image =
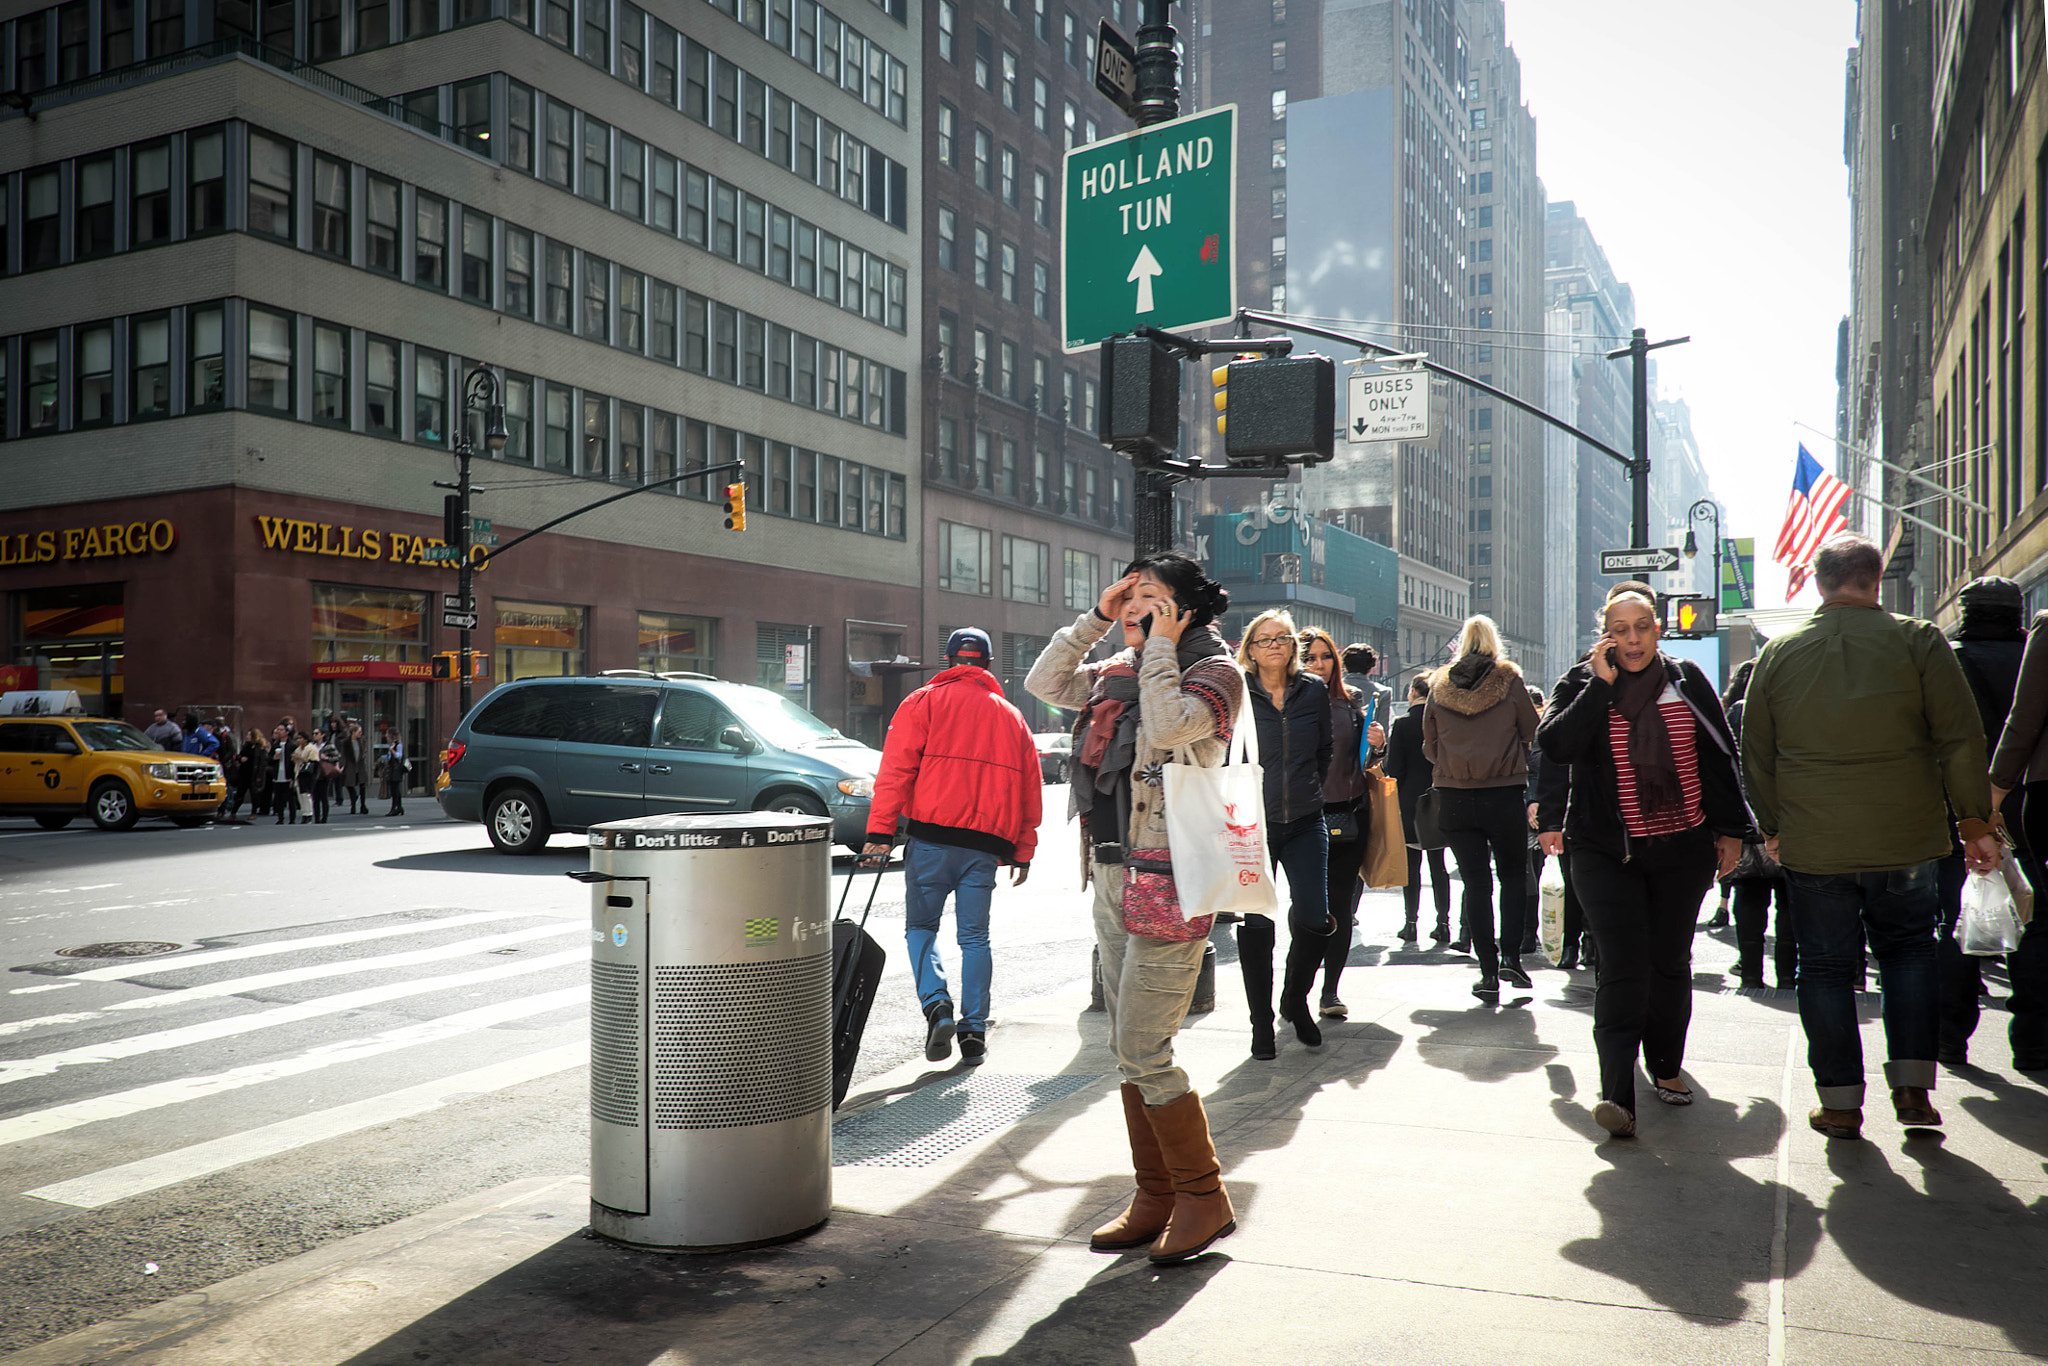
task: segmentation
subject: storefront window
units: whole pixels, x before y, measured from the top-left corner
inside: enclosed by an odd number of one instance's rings
[[[495,640],[499,683],[527,678],[564,676],[585,673],[584,626],[585,609],[580,607],[499,600],[495,605]]]
[[[315,661],[364,661],[407,662],[423,659],[424,627],[428,606],[428,595],[400,590],[315,583],[312,587],[313,597],[312,633]]]
[[[9,661],[37,669],[36,688],[77,692],[88,714],[117,718],[122,717],[124,636],[124,584],[114,583],[25,590],[17,593],[19,637],[10,643]]]
[[[709,618],[640,612],[638,616],[638,668],[657,673],[679,671],[711,674],[715,672],[713,621]]]

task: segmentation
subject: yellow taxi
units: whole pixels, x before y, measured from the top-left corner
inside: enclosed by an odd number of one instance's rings
[[[182,825],[200,825],[213,817],[227,796],[223,766],[204,756],[166,752],[139,730],[122,721],[76,716],[0,717],[0,816],[30,816],[45,829],[58,830],[83,813],[105,830],[129,830],[143,814],[166,816]]]

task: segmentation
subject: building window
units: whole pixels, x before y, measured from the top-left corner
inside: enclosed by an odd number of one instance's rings
[[[986,289],[991,288],[991,237],[986,229],[977,227],[974,232],[974,282],[976,286]]]
[[[74,212],[74,259],[85,259],[112,251],[114,244],[114,158],[110,155],[79,160],[76,167],[76,202]]]
[[[645,145],[623,133],[619,135],[617,209],[621,213],[637,221],[644,218],[645,178]]]
[[[957,18],[954,0],[940,0],[938,11],[938,51],[941,59],[950,63],[955,60],[955,39]]]
[[[103,0],[101,11],[101,70],[113,70],[131,64],[135,59],[134,50],[135,18],[133,0]]]
[[[992,191],[992,136],[988,129],[976,125],[973,136],[973,179],[976,186],[984,191]]]
[[[581,334],[584,338],[602,343],[609,341],[610,307],[610,262],[587,253],[583,254],[583,307],[581,321]]]
[[[447,391],[447,361],[446,354],[416,347],[414,374],[414,442],[430,445],[444,445],[446,437]]]
[[[608,125],[586,116],[584,120],[582,180],[578,190],[583,197],[599,204],[609,204],[611,200],[610,171],[610,129]]]
[[[461,264],[460,290],[463,298],[490,308],[492,302],[492,226],[490,217],[465,209],[462,213]]]
[[[1491,599],[1493,595],[1492,590],[1492,583],[1490,577],[1481,577],[1474,580],[1474,591],[1473,595],[1475,599]]]
[[[1063,553],[1064,564],[1063,579],[1063,603],[1068,610],[1084,611],[1096,606],[1100,591],[1097,585],[1098,559],[1096,555],[1068,548]]]
[[[225,226],[225,140],[223,131],[216,129],[191,135],[188,142],[188,196],[187,227],[188,235],[222,230]]]
[[[618,345],[623,349],[637,353],[644,351],[645,277],[639,273],[621,268],[619,274],[619,330]]]
[[[617,481],[629,485],[639,485],[645,481],[644,460],[644,426],[645,410],[638,405],[621,403],[618,414],[618,444]]]
[[[1287,68],[1287,44],[1285,40],[1274,40],[1270,46],[1270,58],[1271,70],[1275,73],[1285,72]]]
[[[938,587],[943,590],[976,595],[989,595],[992,591],[992,533],[988,530],[942,520],[939,524]]]
[[[669,235],[677,232],[677,162],[672,158],[658,152],[654,156],[652,201],[654,226]]]
[[[1493,276],[1490,271],[1477,276],[1477,293],[1482,296],[1490,296],[1493,291]]]
[[[1049,86],[1043,77],[1033,77],[1033,104],[1032,119],[1035,130],[1042,133],[1049,132]]]
[[[414,262],[414,283],[444,293],[448,285],[447,274],[448,205],[445,199],[416,190]]]
[[[357,36],[355,51],[362,52],[377,49],[390,43],[390,12],[388,0],[358,0],[356,9],[357,21]],[[152,25],[152,56],[157,52],[154,42],[154,25]]]
[[[1489,238],[1476,241],[1473,246],[1473,259],[1477,262],[1490,262],[1493,258],[1493,240]]]
[[[1015,303],[1017,296],[1017,250],[1013,243],[1001,243],[999,261],[1000,297],[1006,302]]]
[[[574,110],[551,99],[547,103],[542,171],[543,179],[561,188],[568,189],[572,187],[572,176]]]
[[[535,94],[531,88],[519,82],[507,80],[508,102],[507,122],[508,140],[505,156],[506,164],[530,175],[534,169]]]
[[[582,0],[582,39],[579,53],[586,61],[602,70],[609,70],[611,62],[609,22],[609,0]]]
[[[1287,92],[1283,89],[1275,89],[1271,95],[1271,118],[1277,122],[1285,119],[1287,107]]]
[[[1034,315],[1041,319],[1049,319],[1049,268],[1045,262],[1034,261],[1032,271],[1032,298]]]
[[[531,317],[533,305],[533,234],[529,231],[507,225],[505,232],[504,308],[519,317]]]
[[[395,341],[372,336],[367,338],[365,350],[366,428],[372,434],[395,438],[399,437],[398,392],[399,346]]]
[[[343,0],[312,0],[308,13],[308,60],[315,63],[337,59],[343,55]]]
[[[950,168],[955,168],[957,151],[956,143],[958,114],[954,106],[941,100],[938,107],[937,130],[937,156],[940,163]]]
[[[394,276],[400,275],[400,185],[395,181],[371,173],[366,180],[366,264],[370,269]]]
[[[494,604],[494,642],[498,655],[498,682],[509,682],[527,678],[571,676],[585,672],[584,610],[579,607],[498,599]]]
[[[1034,170],[1033,177],[1034,184],[1033,197],[1033,220],[1035,224],[1042,227],[1049,226],[1049,194],[1050,178],[1044,170]]]
[[[1270,190],[1271,202],[1271,217],[1275,219],[1281,219],[1286,216],[1287,208],[1287,188],[1283,185],[1276,185]]]
[[[997,391],[1004,399],[1016,401],[1017,346],[1013,341],[1005,339],[1000,342],[998,353],[998,378]]]
[[[534,461],[531,440],[531,428],[533,416],[533,380],[508,374],[505,378],[503,399],[507,440],[503,455],[506,460],[529,465]]]
[[[489,77],[481,77],[455,84],[453,91],[455,143],[480,156],[489,156],[489,143],[492,133],[492,117]]]
[[[1000,196],[1005,204],[1015,208],[1018,201],[1018,155],[1015,148],[1005,145],[1001,150],[999,166]]]
[[[131,160],[131,197],[130,234],[131,247],[140,247],[170,237],[170,143],[165,140],[134,148]]]
[[[316,154],[314,160],[312,246],[315,252],[345,261],[349,259],[349,231],[350,169],[347,163]]]
[[[571,418],[572,392],[559,384],[549,384],[545,387],[543,422],[544,433],[543,452],[544,468],[566,472],[570,467],[569,433]]]
[[[212,410],[221,407],[225,400],[224,354],[224,308],[215,304],[191,310],[189,314],[189,349],[191,378],[186,411]]]
[[[1043,543],[1006,535],[1003,539],[1003,597],[1013,601],[1042,604],[1048,601],[1049,581],[1049,546]]]
[[[99,426],[113,420],[113,328],[109,323],[77,328],[75,335],[75,396],[74,427]]]
[[[59,365],[57,336],[53,333],[26,338],[23,342],[26,376],[22,425],[25,431],[56,431],[58,421],[58,385]]]
[[[675,287],[661,282],[649,282],[649,313],[652,319],[649,326],[650,352],[656,359],[673,364],[678,356],[676,337],[677,316]]]
[[[939,265],[946,270],[957,270],[957,219],[955,210],[949,207],[940,206],[937,217],[937,244]]]
[[[974,43],[975,51],[972,71],[974,83],[984,90],[992,90],[993,36],[985,29],[976,27]]]
[[[167,416],[170,411],[170,323],[168,315],[158,314],[133,319],[130,330],[133,376],[130,419]]]
[[[543,323],[565,331],[572,327],[573,269],[572,249],[557,241],[547,240],[544,246],[544,268]]]
[[[347,329],[315,323],[313,330],[313,362],[312,419],[317,422],[346,427],[350,422],[348,370],[349,340]]]
[[[280,413],[288,416],[293,413],[293,381],[294,321],[290,315],[251,306],[248,317],[247,402],[248,409]]]
[[[1014,112],[1018,109],[1018,57],[1015,52],[1005,49],[1002,53],[1001,99],[1005,108]]]

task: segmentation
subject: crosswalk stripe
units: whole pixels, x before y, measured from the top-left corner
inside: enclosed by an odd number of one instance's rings
[[[478,984],[586,961],[590,950],[585,945],[562,952],[471,971],[396,982],[247,1014],[149,1033],[15,1061],[0,1062],[0,1086],[51,1074],[63,1068],[114,1061],[278,1027],[406,997]]]
[[[101,1017],[99,1010],[30,1018],[16,1021],[0,1022],[0,1037],[6,1037],[42,1027],[77,1023]]]
[[[68,981],[112,981],[152,975],[166,971],[391,937],[422,933],[480,923],[532,916],[538,912],[484,911],[373,928],[192,953],[180,956],[157,958],[69,974]]]
[[[34,1198],[89,1209],[384,1123],[395,1121],[443,1106],[455,1097],[491,1092],[570,1069],[590,1060],[588,1041],[557,1046],[517,1059],[493,1064],[314,1113],[298,1116],[24,1192]]]
[[[538,940],[585,933],[588,926],[581,922],[558,922],[494,935],[480,936],[436,947],[273,971],[180,989],[169,990],[108,1005],[107,1011],[155,1009],[199,999],[229,996],[322,978],[408,967],[438,960],[481,954]]]
[[[34,1111],[0,1120],[0,1147],[60,1133],[89,1124],[133,1115],[429,1043],[435,1043],[518,1019],[588,1002],[590,988],[585,984],[469,1010],[373,1035],[322,1045],[291,1057],[250,1064],[209,1075],[180,1078]]]

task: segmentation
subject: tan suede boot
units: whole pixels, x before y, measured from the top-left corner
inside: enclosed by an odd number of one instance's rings
[[[1138,1189],[1123,1214],[1094,1231],[1090,1241],[1091,1249],[1099,1251],[1125,1250],[1151,1244],[1167,1226],[1175,1204],[1174,1188],[1139,1088],[1128,1081],[1121,1086],[1121,1095]]]
[[[1150,1261],[1164,1265],[1188,1261],[1206,1250],[1214,1241],[1235,1231],[1234,1212],[1220,1178],[1220,1168],[1199,1096],[1191,1091],[1164,1106],[1148,1107],[1146,1114],[1157,1137],[1175,1191],[1171,1218],[1152,1246]]]

